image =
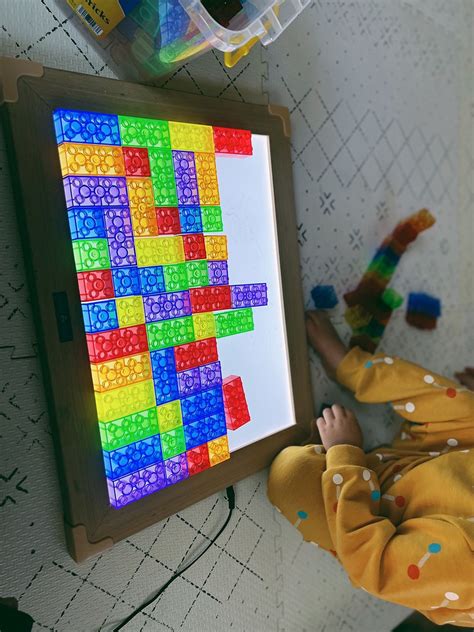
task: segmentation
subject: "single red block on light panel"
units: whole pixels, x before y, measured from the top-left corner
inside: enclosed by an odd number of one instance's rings
[[[210,468],[210,463],[208,451],[207,444],[204,444],[197,447],[186,452],[186,456],[188,464],[188,471],[191,476],[199,473],[205,470]]]
[[[93,334],[86,334],[86,338],[90,361],[94,363],[113,359],[129,355],[148,351],[148,343],[147,339],[146,328],[144,324],[111,330]]]
[[[80,272],[77,275],[81,301],[84,302],[105,299],[109,299],[114,297],[114,290],[111,269],[103,270]]]
[[[216,154],[251,155],[253,154],[251,137],[252,135],[249,130],[244,130],[231,128],[213,127],[215,151]]]
[[[201,313],[228,309],[232,309],[232,304],[231,289],[229,285],[224,285],[222,286],[208,286],[197,288],[190,288],[190,294],[191,304],[193,313]]]
[[[225,412],[227,429],[231,430],[235,430],[251,420],[249,411],[241,378],[234,375],[224,378],[223,385],[224,406]]]
[[[156,207],[156,213],[159,235],[168,234],[177,235],[181,233],[181,230],[178,207]]]
[[[206,259],[206,255],[205,242],[204,237],[202,233],[197,233],[195,234],[183,235],[183,241],[185,257],[186,260],[195,260]]]
[[[149,162],[148,151],[146,148],[130,147],[122,147],[123,156],[124,156],[125,170],[126,176],[150,176],[150,166]]]
[[[210,338],[174,347],[176,370],[181,371],[218,361],[218,355],[216,338]]]

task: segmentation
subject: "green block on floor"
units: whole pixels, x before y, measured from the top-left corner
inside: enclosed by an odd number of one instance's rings
[[[173,291],[184,290],[189,288],[186,264],[184,263],[180,263],[178,264],[164,265],[163,270],[165,282],[165,287],[167,292]]]
[[[253,313],[252,308],[244,308],[215,314],[216,334],[217,338],[233,335],[250,331],[254,329]]]
[[[202,206],[201,209],[203,232],[223,232],[223,224],[221,206]]]
[[[185,263],[186,270],[187,276],[187,280],[189,287],[201,287],[209,285],[208,265],[207,261],[201,260],[196,261],[190,261]]]
[[[146,323],[148,341],[149,347],[151,351],[183,344],[195,341],[193,322],[191,315],[186,317],[178,318],[152,323]]]

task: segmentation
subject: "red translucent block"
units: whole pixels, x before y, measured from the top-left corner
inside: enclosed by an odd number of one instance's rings
[[[158,229],[160,235],[177,235],[181,233],[181,228],[180,224],[179,211],[177,207],[157,207],[156,210]]]
[[[344,294],[344,298],[347,305],[350,307],[357,305],[367,306],[369,308],[371,303],[375,302],[377,298],[382,295],[386,288],[388,281],[372,275],[370,274],[365,274],[362,280],[355,290]]]
[[[218,355],[216,338],[209,338],[174,347],[176,370],[181,371],[218,361]]]
[[[415,240],[419,232],[409,221],[405,221],[397,226],[394,230],[392,234],[393,239],[404,247]]]
[[[251,132],[248,130],[218,127],[213,127],[215,152],[217,154],[252,155],[253,151],[252,149]]]
[[[125,174],[128,176],[141,176],[150,177],[150,166],[149,162],[148,151],[146,148],[130,147],[122,147],[125,166]]]
[[[210,463],[208,451],[207,444],[203,444],[193,449],[187,451],[186,456],[188,464],[188,471],[190,476],[192,476],[210,468]]]
[[[234,375],[224,378],[223,385],[224,406],[227,429],[234,430],[249,422],[251,419],[241,378]]]
[[[433,316],[420,313],[416,312],[407,312],[405,318],[406,318],[406,322],[415,327],[422,330],[431,330],[436,328],[437,324],[437,318]]]
[[[222,286],[208,286],[197,288],[190,288],[190,294],[192,313],[200,313],[231,309],[232,307],[232,300],[231,289],[229,285],[224,285]]]
[[[148,343],[147,339],[146,328],[144,324],[116,329],[93,334],[87,334],[86,338],[89,354],[90,361],[94,363],[113,359],[134,354],[148,351]]]
[[[186,260],[195,260],[206,259],[206,253],[205,242],[204,237],[202,233],[183,235],[183,241],[185,257]]]
[[[81,302],[93,301],[103,299],[109,299],[114,297],[114,290],[111,269],[100,270],[85,272],[79,272],[77,275]]]

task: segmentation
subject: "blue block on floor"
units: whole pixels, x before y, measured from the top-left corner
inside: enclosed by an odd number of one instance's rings
[[[317,285],[312,289],[311,294],[314,304],[317,309],[330,309],[336,306],[339,302],[333,285]]]
[[[409,293],[408,298],[407,312],[421,313],[427,315],[437,318],[441,315],[441,303],[440,299],[424,293]]]

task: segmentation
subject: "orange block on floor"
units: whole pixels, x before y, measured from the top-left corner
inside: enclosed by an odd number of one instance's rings
[[[224,379],[223,384],[224,405],[226,421],[227,430],[235,430],[251,420],[249,411],[241,378],[234,375],[232,375]]]

